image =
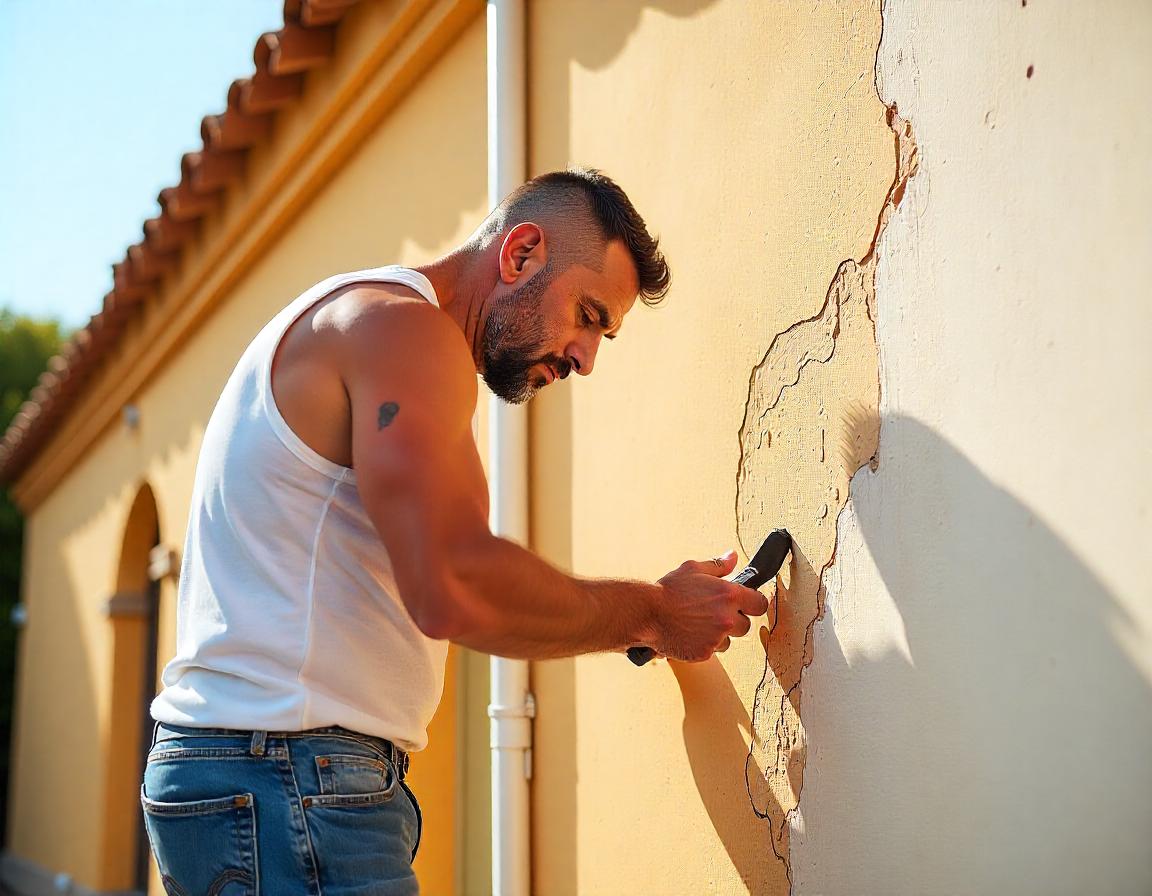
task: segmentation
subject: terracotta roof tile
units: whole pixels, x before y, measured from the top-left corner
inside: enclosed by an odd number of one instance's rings
[[[146,239],[144,243],[131,246],[128,250],[128,260],[131,265],[133,275],[136,282],[152,285],[173,269],[178,259],[178,253],[171,251],[166,252],[158,250]]]
[[[181,222],[174,219],[170,216],[161,216],[144,221],[145,242],[155,251],[161,253],[170,253],[178,250],[181,246],[195,237],[199,229],[199,219],[194,219]]]
[[[203,119],[201,129],[202,140],[207,149],[230,150],[247,148],[267,138],[271,134],[273,115],[245,115],[237,109],[225,111],[222,115],[209,115]]]
[[[260,114],[274,111],[295,101],[303,91],[305,75],[299,74],[280,76],[273,75],[266,70],[258,69],[251,78],[244,81],[240,88],[239,103],[241,110],[247,114]]]
[[[202,152],[186,155],[185,160],[192,156],[196,158],[187,176],[195,192],[210,193],[222,190],[243,175],[247,153],[242,150],[216,150],[206,149]]]
[[[111,313],[115,308],[137,303],[143,299],[147,291],[147,285],[139,280],[134,273],[130,260],[126,259],[113,265],[113,274],[114,290],[105,296],[103,307],[104,313]]]
[[[175,187],[162,189],[158,198],[163,216],[180,223],[198,220],[214,207],[216,196],[196,194],[189,182],[183,181]]]
[[[357,0],[289,0],[285,4],[285,21],[297,21],[308,27],[315,27],[334,23],[339,21],[350,6],[354,5]]]
[[[303,72],[324,64],[333,53],[336,31],[335,27],[324,27],[308,28],[295,24],[287,24],[280,32],[267,34],[261,37],[261,42],[269,51],[268,69],[273,75],[285,75]]]
[[[229,89],[226,108],[221,114],[206,116],[201,123],[202,150],[183,156],[179,183],[160,192],[161,215],[143,222],[144,240],[128,248],[123,260],[113,265],[113,290],[105,296],[100,309],[48,363],[48,369],[15,416],[0,442],[0,481],[10,482],[21,474],[83,391],[83,385],[116,345],[130,320],[141,311],[145,297],[178,264],[181,250],[198,235],[200,219],[214,208],[224,190],[245,176],[248,148],[270,137],[275,112],[296,101],[303,91],[307,72],[325,64],[334,52],[337,24],[358,0],[285,0],[283,28],[260,36],[253,50],[256,72],[249,78],[237,79]]]

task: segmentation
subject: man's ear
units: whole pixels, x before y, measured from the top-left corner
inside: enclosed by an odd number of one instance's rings
[[[537,224],[530,222],[524,222],[513,227],[506,236],[501,246],[499,262],[501,280],[509,284],[530,278],[538,270],[545,266],[547,259],[547,249],[543,229]]]

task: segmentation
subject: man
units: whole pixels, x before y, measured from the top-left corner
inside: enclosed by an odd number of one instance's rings
[[[489,529],[487,488],[471,430],[479,372],[497,396],[520,403],[557,378],[591,373],[603,338],[613,339],[637,297],[656,304],[668,290],[669,272],[656,242],[620,187],[598,171],[567,171],[537,177],[506,198],[462,248],[418,270],[393,267],[340,275],[317,285],[280,312],[246,349],[214,409],[201,447],[179,589],[177,648],[152,709],[157,723],[141,794],[149,836],[169,893],[221,892],[407,894],[418,890],[411,867],[422,826],[416,799],[404,781],[408,751],[421,750],[441,693],[448,640],[504,657],[542,659],[647,645],[665,657],[702,662],[750,629],[749,617],[768,610],[765,596],[724,580],[735,564],[735,552],[706,562],[688,561],[656,583],[570,577]]]

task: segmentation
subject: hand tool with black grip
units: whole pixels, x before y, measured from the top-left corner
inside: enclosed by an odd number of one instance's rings
[[[788,532],[783,529],[776,529],[768,535],[748,566],[735,575],[730,581],[752,588],[757,589],[768,581],[776,576],[791,549],[792,541]],[[644,665],[656,655],[652,648],[644,646],[633,646],[627,650],[628,658],[637,666]]]

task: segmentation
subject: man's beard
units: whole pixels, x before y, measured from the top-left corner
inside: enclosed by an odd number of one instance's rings
[[[496,396],[511,404],[520,404],[532,398],[547,381],[543,376],[532,372],[531,367],[540,364],[550,364],[560,377],[567,376],[570,370],[570,362],[553,354],[544,352],[546,334],[540,308],[540,297],[553,279],[547,263],[532,279],[517,288],[504,299],[499,307],[492,310],[486,319],[482,336],[484,369],[483,378],[488,387]]]

